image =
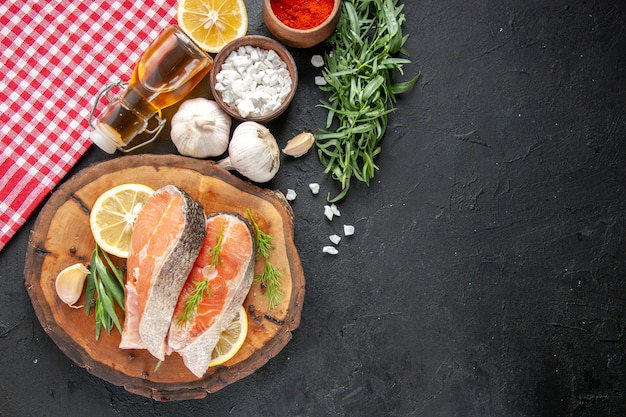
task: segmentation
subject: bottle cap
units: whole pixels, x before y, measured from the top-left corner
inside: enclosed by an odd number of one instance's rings
[[[100,124],[96,123],[94,126],[94,130],[90,133],[90,138],[94,144],[95,144],[104,151],[110,154],[114,154],[117,147],[117,143],[111,136],[107,130],[101,128]]]

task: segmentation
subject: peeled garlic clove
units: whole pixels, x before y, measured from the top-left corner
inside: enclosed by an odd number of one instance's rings
[[[63,302],[74,308],[79,308],[83,306],[74,307],[74,305],[79,299],[83,291],[83,287],[87,276],[90,272],[83,263],[77,263],[64,269],[57,275],[55,283],[55,288],[58,296]]]
[[[294,157],[299,157],[305,154],[311,148],[313,144],[315,139],[313,134],[309,132],[304,132],[297,135],[289,141],[283,151],[287,155]]]

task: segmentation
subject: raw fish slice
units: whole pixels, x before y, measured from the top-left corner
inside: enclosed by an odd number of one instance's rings
[[[181,292],[174,314],[168,337],[169,348],[181,355],[187,368],[197,376],[202,377],[208,368],[213,350],[219,339],[221,332],[229,325],[248,293],[254,277],[254,259],[255,253],[253,236],[248,222],[237,214],[217,214],[207,218],[207,233],[203,247]],[[181,322],[180,318],[186,303],[196,286],[196,282],[199,282],[207,278],[209,283],[209,290],[200,303],[197,310],[187,322]],[[219,254],[219,261],[215,267],[211,266],[212,256],[211,249],[217,245],[220,234],[222,238]]]
[[[172,185],[168,185],[158,190],[148,199],[139,213],[135,223],[127,265],[126,299],[125,304],[125,321],[120,345],[121,349],[131,349],[146,348],[160,360],[164,359],[166,345],[165,340],[177,299],[204,241],[206,221],[203,207],[184,191]]]

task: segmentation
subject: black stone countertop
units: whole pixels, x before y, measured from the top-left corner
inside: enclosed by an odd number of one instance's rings
[[[405,2],[407,45],[413,63],[404,67],[406,79],[421,70],[422,77],[413,90],[399,98],[377,164],[380,169],[370,187],[355,184],[339,206],[341,217],[330,222],[322,215],[326,192],[335,190],[313,151],[298,160],[284,159],[280,173],[267,187],[280,190],[295,189],[295,237],[308,283],[301,324],[284,350],[257,372],[200,401],[159,402],[134,395],[93,376],[69,360],[47,336],[36,317],[24,286],[23,271],[27,241],[38,211],[0,253],[0,416],[459,416],[626,416],[626,29],[626,3],[615,1],[426,0]],[[324,97],[312,80],[319,70],[309,65],[310,56],[323,51],[323,46],[307,50],[292,50],[300,71],[299,92],[287,114],[269,125],[282,145],[299,131],[323,128],[325,113],[315,105]],[[355,236],[341,240],[337,256],[321,253],[330,236],[346,223],[356,225]],[[250,21],[249,33],[268,34],[261,19],[260,1],[247,1]],[[92,147],[69,175],[109,156]],[[165,136],[145,152],[175,153],[174,147]],[[323,191],[316,197],[307,190],[310,182],[320,182]]]

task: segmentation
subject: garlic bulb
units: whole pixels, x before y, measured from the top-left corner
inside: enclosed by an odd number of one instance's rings
[[[231,125],[232,121],[229,115],[223,111],[215,101],[202,98],[185,100],[180,106],[178,110],[171,120],[171,129],[170,136],[178,151],[183,155],[198,158],[202,158],[218,156],[224,153],[228,147]]]
[[[62,270],[57,276],[55,282],[55,287],[57,294],[62,301],[73,308],[79,308],[83,306],[73,306],[79,300],[82,293],[85,280],[90,271],[81,263],[77,263]]]
[[[218,163],[218,165],[226,169],[234,169],[251,180],[257,182],[266,182],[272,179],[280,167],[279,150],[276,140],[269,130],[264,126],[251,120],[240,124],[234,131],[228,148],[229,156]]]

